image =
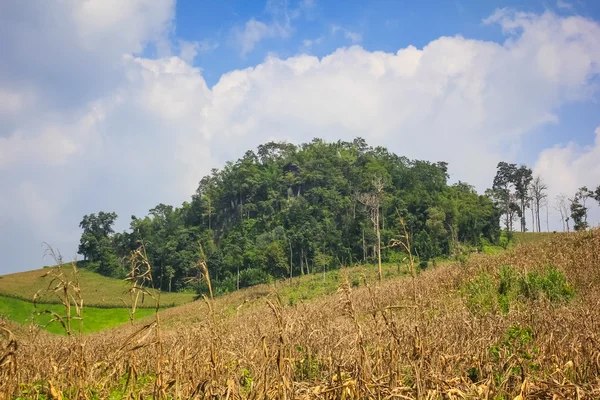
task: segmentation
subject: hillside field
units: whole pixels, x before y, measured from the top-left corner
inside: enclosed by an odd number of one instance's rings
[[[600,230],[547,237],[495,254],[473,254],[459,262],[439,263],[420,272],[415,278],[388,266],[385,279],[379,283],[369,268],[353,276],[350,268],[301,278],[291,284],[263,285],[213,299],[208,298],[159,312],[158,318],[149,317],[101,333],[69,337],[29,332],[9,321],[1,322],[3,367],[0,373],[0,391],[16,398],[151,398],[188,399],[192,398],[265,399],[466,399],[595,399],[600,397],[600,308]]]
[[[128,291],[129,287],[125,281],[119,279],[109,278],[85,269],[79,269],[79,279],[86,306],[98,308],[123,308],[125,303],[130,304]],[[15,298],[31,302],[35,294],[40,290],[38,302],[45,303],[60,303],[57,298],[43,289],[47,288],[50,282],[50,278],[42,276],[49,270],[45,268],[0,276],[0,296]],[[179,305],[193,301],[195,293],[174,293],[162,292],[161,297],[161,307],[169,307]],[[68,264],[64,264],[63,269],[67,276],[72,277],[72,267]],[[154,303],[146,301],[138,306],[141,308],[154,308]]]
[[[40,326],[52,333],[57,334],[64,334],[63,328],[57,323],[48,324],[52,318],[50,314],[37,315],[33,304],[30,302],[14,298],[0,296],[0,315],[10,320],[26,325],[32,324]],[[86,334],[114,327],[130,321],[128,309],[123,307],[117,308],[104,308],[84,307],[83,314],[84,322],[82,332]],[[57,304],[42,304],[38,306],[37,311],[48,310],[54,311],[60,315],[64,315],[64,306]],[[155,310],[148,308],[143,308],[136,311],[136,317],[141,318],[153,314]],[[72,321],[73,327],[78,327],[79,321]]]

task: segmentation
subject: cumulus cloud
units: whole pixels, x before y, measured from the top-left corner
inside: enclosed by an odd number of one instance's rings
[[[309,141],[314,137],[349,140],[360,135],[373,144],[387,146],[394,152],[414,158],[449,161],[452,180],[466,180],[482,190],[489,186],[497,161],[513,158],[523,136],[545,124],[558,122],[557,112],[566,102],[587,100],[599,90],[593,83],[600,65],[600,25],[581,17],[563,18],[549,12],[541,15],[498,11],[487,22],[501,25],[507,36],[505,43],[471,40],[459,36],[438,38],[421,49],[410,46],[393,53],[371,52],[357,46],[342,48],[323,58],[301,55],[285,59],[270,57],[255,67],[227,72],[212,89],[206,85],[200,69],[189,64],[191,54],[150,59],[139,54],[145,43],[165,39],[158,34],[172,23],[172,2],[152,2],[166,18],[156,18],[154,12],[134,7],[138,2],[133,0],[123,17],[139,26],[133,36],[108,20],[101,19],[83,31],[77,21],[37,30],[21,41],[33,44],[36,33],[44,44],[56,50],[64,42],[75,55],[55,65],[73,71],[72,60],[98,51],[110,57],[101,64],[109,73],[87,64],[83,75],[65,101],[52,101],[63,94],[48,82],[41,67],[17,74],[16,70],[35,59],[17,52],[18,42],[0,68],[0,100],[10,105],[2,111],[10,122],[0,135],[0,177],[6,189],[0,195],[0,245],[8,260],[0,271],[30,268],[39,265],[39,244],[43,239],[58,245],[68,255],[75,253],[79,221],[85,213],[114,210],[121,216],[118,229],[126,228],[129,214],[141,215],[160,202],[178,204],[189,198],[203,174],[267,140]],[[543,151],[535,170],[543,173],[549,187],[560,186],[563,179],[576,188],[584,168],[589,175],[598,146],[580,149],[575,144]],[[570,172],[564,178],[543,165],[561,165]],[[16,74],[27,90],[22,92],[8,79]],[[102,13],[102,5],[82,13]],[[256,20],[257,37],[266,34]],[[92,76],[103,78],[105,85],[98,85]],[[93,38],[112,37],[111,43]],[[16,0],[12,5],[13,15],[18,9]]]

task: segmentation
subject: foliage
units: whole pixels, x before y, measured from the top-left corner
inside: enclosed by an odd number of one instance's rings
[[[248,282],[265,282],[269,276],[276,279],[323,271],[343,265],[353,265],[377,260],[380,246],[382,263],[388,258],[388,243],[402,232],[397,215],[403,216],[414,246],[412,251],[424,261],[441,256],[455,253],[459,242],[477,246],[483,239],[496,244],[500,236],[499,219],[500,213],[490,198],[477,194],[473,187],[462,182],[448,186],[447,163],[413,160],[391,153],[383,147],[372,148],[359,138],[351,142],[326,143],[318,139],[298,146],[272,142],[259,146],[256,152],[250,150],[241,158],[201,179],[196,193],[179,207],[158,204],[144,218],[132,217],[129,231],[114,234],[111,229],[114,213],[101,213],[84,217],[81,251],[90,265],[102,274],[116,276],[124,270],[121,260],[141,243],[145,244],[156,285],[164,291],[177,291],[185,289],[194,264],[199,258],[199,243],[204,248],[211,279],[216,292],[226,292],[238,287],[238,274],[241,288]],[[259,270],[263,272],[258,280],[248,274],[254,274]]]
[[[570,212],[571,210],[571,217],[574,223],[574,230],[579,231],[585,230],[588,228],[587,215],[588,209],[586,206],[586,202],[588,198],[593,196],[592,192],[588,190],[588,188],[584,186],[579,189],[576,193],[573,199],[571,199]]]
[[[546,299],[551,302],[564,302],[570,300],[574,295],[574,289],[569,285],[563,272],[551,267],[546,268],[544,272],[531,271],[527,273],[519,273],[514,267],[505,265],[499,269],[498,276],[494,277],[488,273],[483,272],[467,283],[463,291],[466,297],[468,307],[475,313],[482,314],[499,310],[505,314],[509,312],[512,304],[516,301]]]
[[[514,164],[503,162],[497,164],[497,172],[493,182],[492,188],[488,193],[498,207],[503,210],[506,232],[513,232],[513,221],[518,217],[521,224],[521,232],[526,232],[525,212],[530,188],[530,184],[533,178],[532,174],[532,170],[524,165],[518,167]]]

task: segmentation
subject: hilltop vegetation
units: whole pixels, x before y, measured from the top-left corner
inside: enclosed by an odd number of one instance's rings
[[[403,249],[389,247],[390,242],[406,233],[410,234],[413,254],[425,265],[433,258],[456,253],[462,245],[479,246],[486,243],[497,243],[500,235],[499,220],[500,212],[489,197],[480,195],[466,183],[448,185],[447,163],[412,160],[396,155],[381,147],[371,148],[361,138],[350,142],[327,143],[316,139],[311,142],[297,146],[285,143],[269,143],[259,146],[256,152],[248,151],[242,158],[203,178],[191,200],[177,207],[160,204],[142,218],[132,217],[129,231],[115,234],[112,227],[118,215],[108,212],[86,215],[81,222],[82,234],[79,251],[85,258],[83,265],[106,276],[124,276],[129,254],[143,242],[147,251],[156,285],[164,291],[176,291],[185,288],[194,266],[201,257],[199,242],[202,246],[215,291],[221,293],[279,278],[312,273],[377,260],[381,243],[381,261],[400,262],[406,255]]]
[[[280,285],[276,292],[263,285],[213,299],[187,304],[160,312],[156,317],[83,338],[40,335],[22,331],[14,337],[5,329],[0,356],[5,360],[0,372],[0,392],[23,398],[133,398],[326,399],[401,398],[412,399],[479,398],[498,399],[528,398],[589,399],[600,397],[597,334],[600,330],[600,273],[598,266],[600,250],[600,230],[563,235],[550,235],[537,242],[530,242],[494,255],[474,254],[460,262],[444,263],[425,270],[415,277],[405,276],[379,282],[373,273],[363,280],[345,276],[347,269],[336,270],[338,292],[308,301],[290,301]],[[321,274],[301,278],[317,285]]]

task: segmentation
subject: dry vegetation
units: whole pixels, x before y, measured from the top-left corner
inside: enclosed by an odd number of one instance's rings
[[[600,231],[596,231],[547,239],[539,243],[529,243],[496,255],[473,255],[464,263],[446,263],[420,273],[413,283],[408,277],[380,282],[357,283],[348,280],[340,286],[338,293],[305,303],[283,304],[276,295],[261,296],[258,289],[176,307],[157,314],[156,319],[139,321],[127,326],[89,336],[61,337],[1,322],[0,389],[4,397],[73,399],[82,398],[110,398],[337,399],[443,399],[458,398],[511,399],[537,398],[550,399],[600,398]],[[486,311],[472,307],[474,283],[485,276],[492,290],[504,291],[500,268],[512,265],[518,285],[531,282],[552,267],[565,279],[571,296],[550,301],[553,288],[538,278],[540,296],[513,295],[508,311],[492,306]],[[138,257],[138,273],[131,276],[140,278],[144,265]],[[141,280],[135,278],[130,289],[134,295]]]

